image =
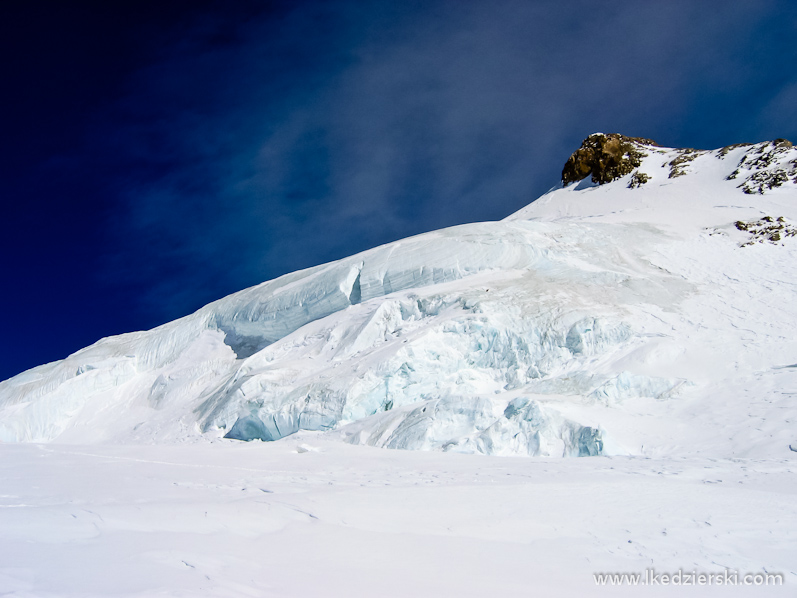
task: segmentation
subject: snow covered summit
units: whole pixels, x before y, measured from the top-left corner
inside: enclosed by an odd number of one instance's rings
[[[792,425],[797,418],[797,302],[794,295],[797,278],[797,150],[784,140],[705,151],[661,148],[647,140],[598,134],[589,137],[562,174],[566,183],[501,222],[476,223],[420,235],[273,280],[232,295],[157,329],[103,339],[59,362],[40,366],[0,383],[0,440],[22,442],[181,442],[205,439],[276,440],[300,430],[315,430],[347,442],[381,447],[520,455],[581,456],[602,454],[776,457],[797,444]]]

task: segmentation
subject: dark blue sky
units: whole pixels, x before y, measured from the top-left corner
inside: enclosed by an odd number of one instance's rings
[[[3,211],[0,241],[0,308],[5,315],[0,342],[0,379],[66,355],[105,336],[154,327],[246,286],[413,234],[470,221],[500,219],[530,202],[557,182],[564,161],[588,133],[602,131],[649,137],[663,145],[712,148],[738,142],[797,136],[797,5],[793,1],[661,2],[461,0],[281,2],[215,1],[104,2],[7,0],[0,4],[2,61],[0,195]]]

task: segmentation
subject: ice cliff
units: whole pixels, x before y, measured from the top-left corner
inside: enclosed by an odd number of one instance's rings
[[[770,455],[795,442],[784,420],[793,422],[797,343],[790,331],[797,329],[797,241],[787,233],[797,217],[797,150],[784,140],[705,151],[662,148],[645,139],[596,134],[567,162],[563,188],[553,190],[504,221],[469,224],[409,238],[245,289],[160,328],[103,339],[59,362],[40,366],[0,383],[0,440],[7,442],[180,442],[221,439],[274,441],[302,430],[318,431],[351,443],[401,449],[444,450],[506,455],[572,456],[693,452],[709,445],[731,455]],[[767,222],[779,234],[755,235],[754,222]]]

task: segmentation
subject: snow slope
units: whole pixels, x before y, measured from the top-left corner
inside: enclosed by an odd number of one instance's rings
[[[158,329],[107,338],[59,362],[44,365],[0,383],[0,594],[17,598],[377,596],[638,596],[638,587],[595,583],[596,573],[736,575],[736,583],[676,589],[658,582],[641,591],[649,596],[793,596],[797,577],[797,451],[797,323],[796,150],[780,142],[703,152],[640,146],[646,157],[635,172],[600,187],[585,181],[552,191],[502,222],[478,223],[421,235],[246,289]],[[779,575],[784,585],[743,586],[743,575]]]
[[[702,454],[765,457],[785,454],[797,440],[790,425],[797,415],[793,397],[797,389],[797,303],[795,297],[797,239],[785,233],[797,218],[797,149],[776,142],[704,152],[640,146],[647,155],[636,173],[598,187],[585,181],[552,191],[505,220],[459,226],[399,241],[335,262],[287,275],[219,300],[189,316],[150,331],[107,338],[59,362],[41,366],[0,383],[0,439],[7,442],[126,443],[181,442],[220,438],[276,440],[300,430],[323,430],[345,442],[392,448],[545,456]],[[735,221],[766,223],[764,216],[783,228],[782,237],[775,242],[736,227]],[[649,180],[634,188],[637,172],[644,172]]]

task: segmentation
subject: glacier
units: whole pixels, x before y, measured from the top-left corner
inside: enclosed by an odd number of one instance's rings
[[[734,223],[772,217],[787,225],[797,219],[797,150],[780,141],[701,152],[641,145],[642,163],[633,173],[599,186],[582,182],[555,189],[502,221],[461,225],[384,245],[339,261],[296,272],[222,298],[185,317],[152,330],[105,338],[59,362],[43,365],[0,383],[0,442],[148,444],[196,442],[277,441],[301,431],[313,431],[340,442],[384,448],[545,457],[688,454],[710,450],[725,456],[772,456],[795,442],[781,422],[797,416],[792,398],[797,382],[782,366],[797,363],[797,303],[795,299],[797,240],[784,235],[778,242],[750,242],[750,234]]]

